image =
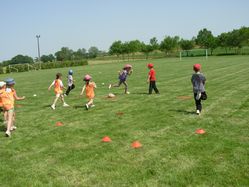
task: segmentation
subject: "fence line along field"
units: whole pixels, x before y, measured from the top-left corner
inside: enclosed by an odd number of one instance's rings
[[[48,87],[54,79],[57,72],[62,72],[65,86],[67,73],[70,68],[53,69],[0,75],[1,80],[12,76],[16,82],[15,88],[18,94],[26,96],[25,100],[16,102],[16,122],[17,130],[13,132],[11,138],[4,137],[4,124],[1,122],[0,151],[0,186],[190,186],[249,186],[249,138],[248,133],[249,88],[248,79],[249,71],[248,64],[249,56],[230,56],[228,57],[209,57],[206,61],[204,57],[184,58],[180,62],[178,58],[161,59],[150,61],[131,61],[134,70],[132,75],[128,77],[129,95],[124,95],[122,87],[108,89],[108,84],[117,82],[117,71],[123,67],[124,62],[73,67],[76,88],[65,99],[70,106],[65,109],[59,101],[55,111],[50,109],[54,96],[53,91],[47,91]],[[203,102],[203,112],[201,116],[195,115],[195,108],[190,79],[193,72],[192,68],[195,63],[202,63],[202,70],[207,79],[206,88],[208,99]],[[90,74],[97,85],[95,103],[95,107],[87,111],[84,107],[87,98],[79,96],[83,85],[82,77],[86,74]],[[148,87],[146,82],[148,70],[145,64],[153,62],[157,73],[157,84],[160,94],[147,95]],[[142,147],[134,150],[130,145],[136,141],[140,142]],[[112,140],[107,143],[101,141],[106,135]],[[111,100],[107,98],[108,93],[112,93],[117,96]],[[203,129],[205,134],[196,134],[197,129]]]

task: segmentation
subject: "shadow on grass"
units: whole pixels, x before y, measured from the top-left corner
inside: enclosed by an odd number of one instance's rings
[[[80,109],[78,108],[85,109],[85,106],[83,105],[76,105],[72,107],[75,109]]]
[[[193,115],[197,114],[193,111],[189,111],[180,109],[172,109],[168,111],[171,111],[184,114],[189,115]]]
[[[0,131],[6,131],[6,126],[2,125],[0,125]]]
[[[130,94],[141,95],[150,95],[146,92],[134,92]]]
[[[51,105],[43,105],[43,108],[49,108],[47,107],[51,108]]]

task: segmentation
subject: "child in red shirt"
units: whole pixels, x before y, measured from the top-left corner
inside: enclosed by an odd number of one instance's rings
[[[147,83],[149,83],[149,94],[152,94],[152,90],[155,89],[153,90],[157,93],[155,94],[159,94],[159,91],[156,86],[156,73],[153,67],[155,66],[151,63],[146,66],[150,69],[148,76]]]

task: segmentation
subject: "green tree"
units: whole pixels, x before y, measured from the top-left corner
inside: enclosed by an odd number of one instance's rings
[[[51,62],[55,60],[55,58],[53,54],[48,54],[50,55],[42,55],[41,57],[41,61],[44,62]]]
[[[55,53],[56,58],[58,61],[71,60],[73,56],[73,50],[72,50],[67,47],[62,47],[61,50]]]
[[[153,46],[148,44],[142,43],[141,44],[141,52],[143,52],[145,54],[146,58],[147,60],[148,58],[150,53],[154,50]]]
[[[179,43],[179,37],[177,36],[172,37],[168,36],[166,36],[163,41],[162,41],[160,45],[160,49],[166,53],[166,55],[170,54],[168,53],[171,52],[178,47]]]
[[[154,37],[150,39],[150,46],[151,46],[153,50],[155,50],[159,49],[159,46],[158,41],[156,37]]]
[[[113,42],[109,49],[109,54],[113,55],[117,55],[119,57],[122,53],[122,43],[120,40],[118,41]]]
[[[138,40],[135,40],[131,41],[128,43],[129,53],[132,53],[133,57],[134,60],[135,53],[141,51],[141,46],[142,48],[141,42]]]
[[[78,49],[77,51],[73,52],[73,59],[78,60],[84,59],[87,58],[87,53],[86,49],[82,48],[83,49]]]
[[[10,60],[10,64],[14,64],[29,63],[34,63],[33,58],[28,56],[20,55],[20,54],[14,57]]]
[[[189,51],[187,50],[190,50],[194,48],[194,44],[193,40],[187,40],[181,39],[181,41],[179,43],[182,50],[186,50],[187,54],[188,57],[189,55]]]
[[[217,46],[217,39],[213,36],[212,32],[208,30],[205,28],[199,31],[197,36],[196,43],[199,45],[203,48],[210,49],[211,51],[211,56],[213,52],[213,51]]]
[[[98,48],[94,46],[92,47],[91,47],[88,49],[88,53],[90,58],[96,58],[99,52]]]

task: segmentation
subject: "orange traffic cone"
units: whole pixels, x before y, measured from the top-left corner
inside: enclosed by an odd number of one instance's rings
[[[206,131],[202,129],[198,129],[194,132],[197,134],[204,134],[205,132]]]
[[[63,126],[63,123],[61,122],[56,122],[56,126]]]
[[[110,137],[106,136],[102,138],[102,142],[111,142],[112,141]]]
[[[141,148],[142,146],[142,144],[138,141],[134,141],[131,145],[132,147],[136,149],[137,148]]]

